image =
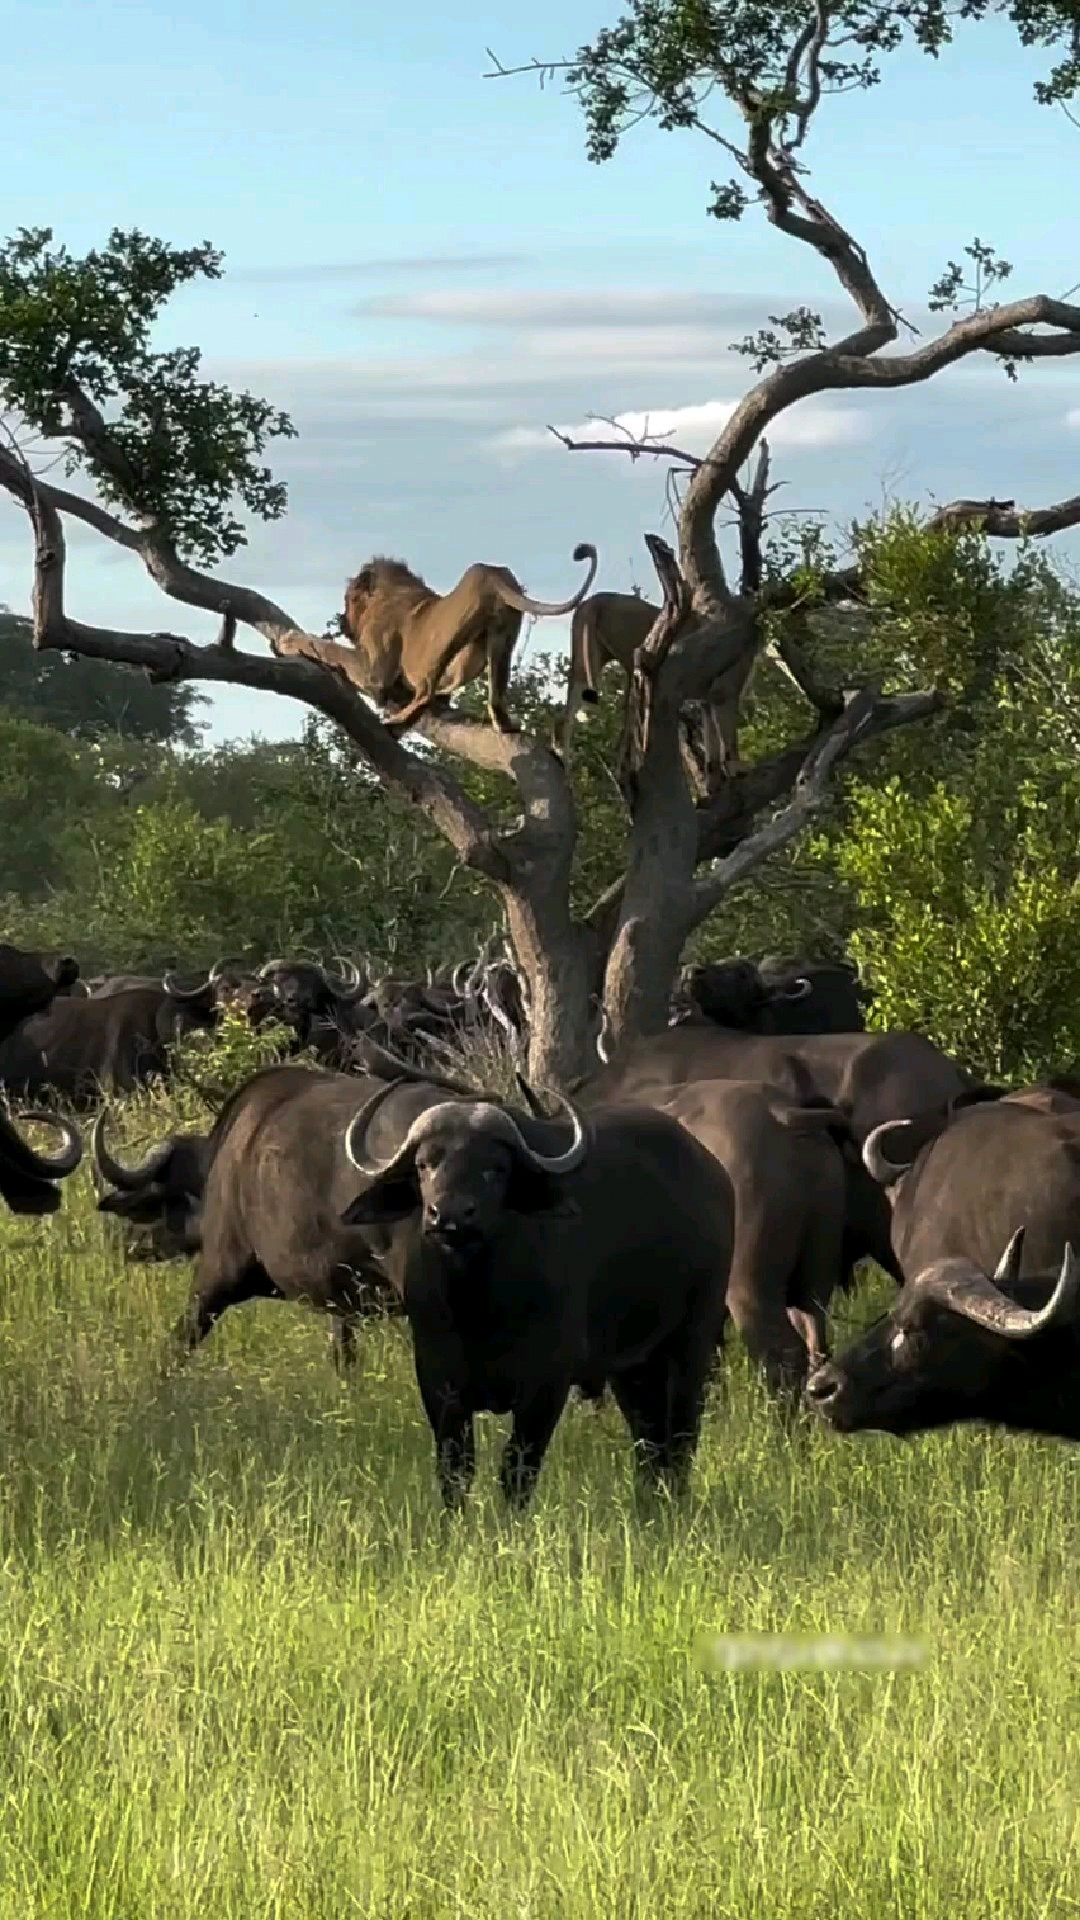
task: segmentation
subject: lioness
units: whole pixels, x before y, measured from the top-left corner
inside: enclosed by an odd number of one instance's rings
[[[572,747],[574,723],[583,703],[596,704],[599,699],[599,684],[605,667],[613,660],[623,668],[627,677],[625,699],[629,693],[635,653],[645,640],[661,608],[638,595],[602,591],[579,601],[573,615],[571,630],[571,662],[563,729],[563,758],[568,764]],[[728,775],[740,768],[737,738],[740,699],[753,665],[752,654],[737,661],[717,682],[713,700],[705,704],[706,740],[710,755]]]
[[[483,563],[472,564],[449,594],[439,595],[400,560],[374,557],[347,584],[341,625],[352,646],[287,633],[278,644],[278,652],[297,653],[344,671],[352,682],[382,706],[402,702],[384,716],[384,724],[396,731],[409,725],[438,698],[451,695],[488,668],[488,711],[493,727],[500,732],[517,732],[506,705],[512,651],[520,633],[523,615],[555,616],[574,611],[589,589],[598,567],[596,548],[583,542],[574,549],[574,560],[591,562],[588,575],[579,592],[563,603],[530,600],[509,568]]]

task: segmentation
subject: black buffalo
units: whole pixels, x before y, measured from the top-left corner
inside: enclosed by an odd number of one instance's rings
[[[970,1260],[951,1256],[936,1261],[907,1281],[893,1309],[836,1359],[812,1372],[805,1391],[810,1404],[837,1432],[878,1431],[901,1437],[958,1423],[976,1422],[1080,1442],[1080,1262],[1067,1244],[1056,1277],[1021,1275],[1022,1229],[1008,1245],[992,1279]]]
[[[892,1206],[892,1245],[906,1280],[945,1259],[966,1259],[985,1273],[992,1271],[1001,1248],[1026,1226],[1024,1274],[1057,1271],[1067,1242],[1080,1246],[1080,1107],[1070,1102],[1060,1110],[1037,1103],[1038,1089],[1025,1095],[953,1111],[950,1115],[895,1122],[877,1127],[864,1143],[864,1159],[873,1176],[887,1186]]]
[[[65,994],[79,978],[79,964],[71,955],[53,959],[0,942],[0,1042],[6,1040],[27,1019],[49,1007],[57,996]]]
[[[194,1256],[200,1244],[200,1221],[209,1159],[210,1133],[176,1132],[158,1144],[142,1162],[134,1166],[118,1159],[106,1139],[107,1110],[103,1105],[95,1120],[90,1139],[94,1166],[100,1181],[109,1189],[98,1200],[98,1211],[121,1219],[135,1233],[133,1244],[141,1257],[161,1261]]]
[[[216,1025],[217,1011],[212,996],[189,995],[181,1000],[160,986],[127,988],[101,998],[55,998],[47,1010],[26,1020],[15,1034],[0,1045],[0,1084],[31,1095],[50,1090],[81,1106],[94,1102],[103,1090],[126,1091],[167,1074],[172,1046],[186,1033]]]
[[[199,1256],[192,1296],[174,1333],[174,1350],[187,1355],[205,1339],[225,1310],[259,1297],[302,1302],[333,1317],[336,1363],[347,1368],[354,1359],[353,1323],[375,1312],[394,1308],[393,1236],[385,1230],[350,1226],[340,1217],[362,1184],[346,1153],[345,1136],[359,1102],[378,1088],[393,1094],[382,1137],[391,1144],[425,1106],[451,1098],[454,1089],[416,1077],[393,1084],[287,1063],[263,1069],[232,1094],[220,1113],[206,1144],[204,1185],[197,1217],[188,1204],[187,1230],[198,1236]],[[116,1202],[107,1210],[123,1213]]]
[[[514,1504],[526,1504],[572,1386],[609,1384],[637,1445],[639,1464],[648,1476],[677,1486],[686,1474],[699,1434],[706,1383],[720,1333],[733,1238],[733,1188],[722,1166],[670,1116],[646,1109],[597,1110],[585,1119],[570,1104],[571,1140],[556,1123],[481,1100],[438,1101],[400,1133],[396,1151],[379,1156],[369,1137],[394,1089],[383,1089],[355,1117],[346,1134],[348,1156],[372,1184],[344,1212],[349,1225],[402,1231],[398,1248],[420,1392],[434,1437],[441,1494],[447,1507],[459,1504],[475,1472],[474,1415],[483,1410],[512,1414],[512,1429],[499,1472],[503,1492]]]
[[[759,965],[742,958],[695,966],[688,971],[680,999],[683,1009],[717,1024],[744,1032],[769,1035],[859,1032],[865,1030],[865,1010],[869,997],[859,983],[857,971],[850,963],[815,962],[771,957]]]
[[[827,1308],[836,1287],[850,1288],[856,1263],[870,1257],[894,1267],[888,1238],[889,1206],[863,1166],[845,1116],[827,1105],[800,1106],[775,1088],[733,1081],[697,1082],[679,1091],[664,1105],[724,1166],[732,1181],[735,1200],[735,1240],[726,1307],[753,1358],[762,1366],[767,1383],[785,1399],[802,1389],[810,1366],[825,1357]]]
[[[661,1105],[682,1087],[700,1080],[738,1080],[773,1086],[802,1104],[811,1096],[839,1109],[848,1119],[860,1144],[879,1122],[943,1110],[970,1086],[968,1077],[924,1036],[907,1032],[762,1036],[733,1031],[708,1024],[686,1023],[630,1042],[610,1063],[587,1077],[574,1091],[584,1105],[627,1101]]]

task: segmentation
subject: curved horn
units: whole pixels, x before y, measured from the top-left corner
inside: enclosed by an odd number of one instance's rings
[[[269,961],[259,968],[255,977],[260,981],[265,980],[273,971],[286,965],[286,961],[280,957]]]
[[[604,1066],[609,1065],[613,1055],[613,1026],[610,1014],[605,1003],[601,1000],[599,1009],[600,1013],[600,1023],[595,1042],[597,1055]]]
[[[588,1150],[588,1139],[586,1125],[576,1107],[561,1092],[554,1095],[572,1122],[573,1132],[570,1144],[560,1155],[543,1155],[528,1145],[512,1115],[504,1112],[504,1117],[513,1136],[512,1143],[529,1165],[541,1172],[553,1175],[568,1174],[582,1165]],[[533,1104],[525,1090],[528,1083],[518,1072],[515,1077],[529,1105]]]
[[[67,1143],[58,1155],[50,1157],[39,1154],[24,1141],[19,1142],[33,1163],[32,1171],[43,1179],[60,1179],[74,1173],[82,1161],[84,1151],[82,1138],[76,1126],[50,1109],[27,1107],[19,1110],[17,1116],[7,1116],[21,1123],[36,1122],[58,1129]],[[5,1110],[0,1105],[0,1115]]]
[[[1080,1263],[1070,1243],[1065,1247],[1060,1273],[1048,1302],[1040,1309],[1026,1309],[1012,1300],[996,1286],[995,1282],[976,1270],[936,1269],[926,1276],[922,1287],[925,1295],[941,1302],[966,1319],[1006,1338],[1024,1340],[1057,1323],[1066,1323],[1073,1318],[1080,1303]],[[999,1272],[1012,1254],[1018,1236],[1014,1235],[999,1265]]]
[[[882,1143],[885,1136],[904,1129],[913,1129],[914,1122],[906,1120],[885,1121],[876,1127],[867,1135],[862,1148],[863,1164],[874,1180],[884,1187],[896,1182],[913,1165],[915,1155],[905,1161],[894,1161],[886,1154]]]
[[[360,999],[366,989],[367,983],[361,971],[354,962],[341,955],[333,955],[334,962],[339,971],[332,973],[327,967],[322,969],[323,977],[330,990],[343,1002],[352,1003]]]
[[[461,997],[465,997],[467,990],[467,983],[471,964],[466,960],[454,967],[450,977],[450,984],[454,992]]]
[[[210,970],[208,980],[210,985],[217,985],[224,976],[226,972],[232,969],[247,971],[247,964],[242,958],[230,956],[216,961]]]
[[[171,998],[187,1003],[202,998],[206,994],[212,983],[210,974],[205,975],[198,985],[185,987],[181,982],[178,974],[173,969],[167,969],[162,978],[162,987]]]
[[[789,985],[774,987],[771,992],[771,998],[792,1001],[800,1001],[812,993],[813,989],[813,983],[807,976],[799,976]]]
[[[164,1167],[171,1153],[171,1143],[167,1142],[155,1148],[144,1162],[136,1167],[128,1167],[114,1158],[106,1143],[105,1134],[109,1110],[104,1105],[95,1119],[91,1135],[91,1145],[95,1167],[103,1179],[120,1191],[137,1191],[152,1180],[156,1173]]]
[[[998,1264],[993,1277],[996,1284],[1007,1286],[1019,1279],[1022,1260],[1023,1248],[1026,1226],[1021,1226],[1012,1235]]]
[[[391,1166],[398,1155],[393,1156],[390,1161],[378,1162],[365,1156],[364,1145],[371,1120],[382,1103],[394,1089],[407,1083],[404,1077],[400,1076],[386,1083],[375,1091],[353,1117],[345,1133],[344,1144],[347,1157],[356,1170],[368,1177],[377,1177]]]

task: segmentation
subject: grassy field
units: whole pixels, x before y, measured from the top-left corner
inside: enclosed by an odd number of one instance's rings
[[[405,1327],[374,1327],[354,1386],[333,1377],[323,1327],[297,1309],[267,1303],[235,1312],[180,1378],[158,1378],[158,1345],[186,1290],[187,1269],[126,1266],[80,1172],[55,1222],[0,1221],[0,1920],[195,1920],[383,1920],[757,1920],[1027,1920],[1080,1913],[1080,1454],[1048,1444],[968,1432],[907,1444],[782,1434],[736,1349],[710,1421],[685,1507],[635,1511],[625,1433],[613,1411],[568,1410],[529,1518],[508,1521],[491,1498],[497,1422],[483,1422],[478,1496],[463,1519],[442,1522]],[[922,1670],[890,1672],[711,1672],[700,1657],[703,1634],[759,1632],[915,1635],[927,1646]]]

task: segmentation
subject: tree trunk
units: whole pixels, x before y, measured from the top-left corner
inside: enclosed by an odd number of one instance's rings
[[[588,930],[574,925],[558,902],[532,903],[506,895],[508,918],[514,950],[528,982],[530,1002],[529,1080],[535,1087],[562,1090],[597,1064],[591,1045],[592,1022],[590,1000],[591,957]]]
[[[689,927],[688,914],[698,843],[698,820],[682,762],[678,708],[669,706],[661,693],[652,716],[649,751],[636,776],[629,862],[617,920],[606,962],[603,997],[616,1046],[640,1034],[662,1030],[667,1025],[673,980]]]

